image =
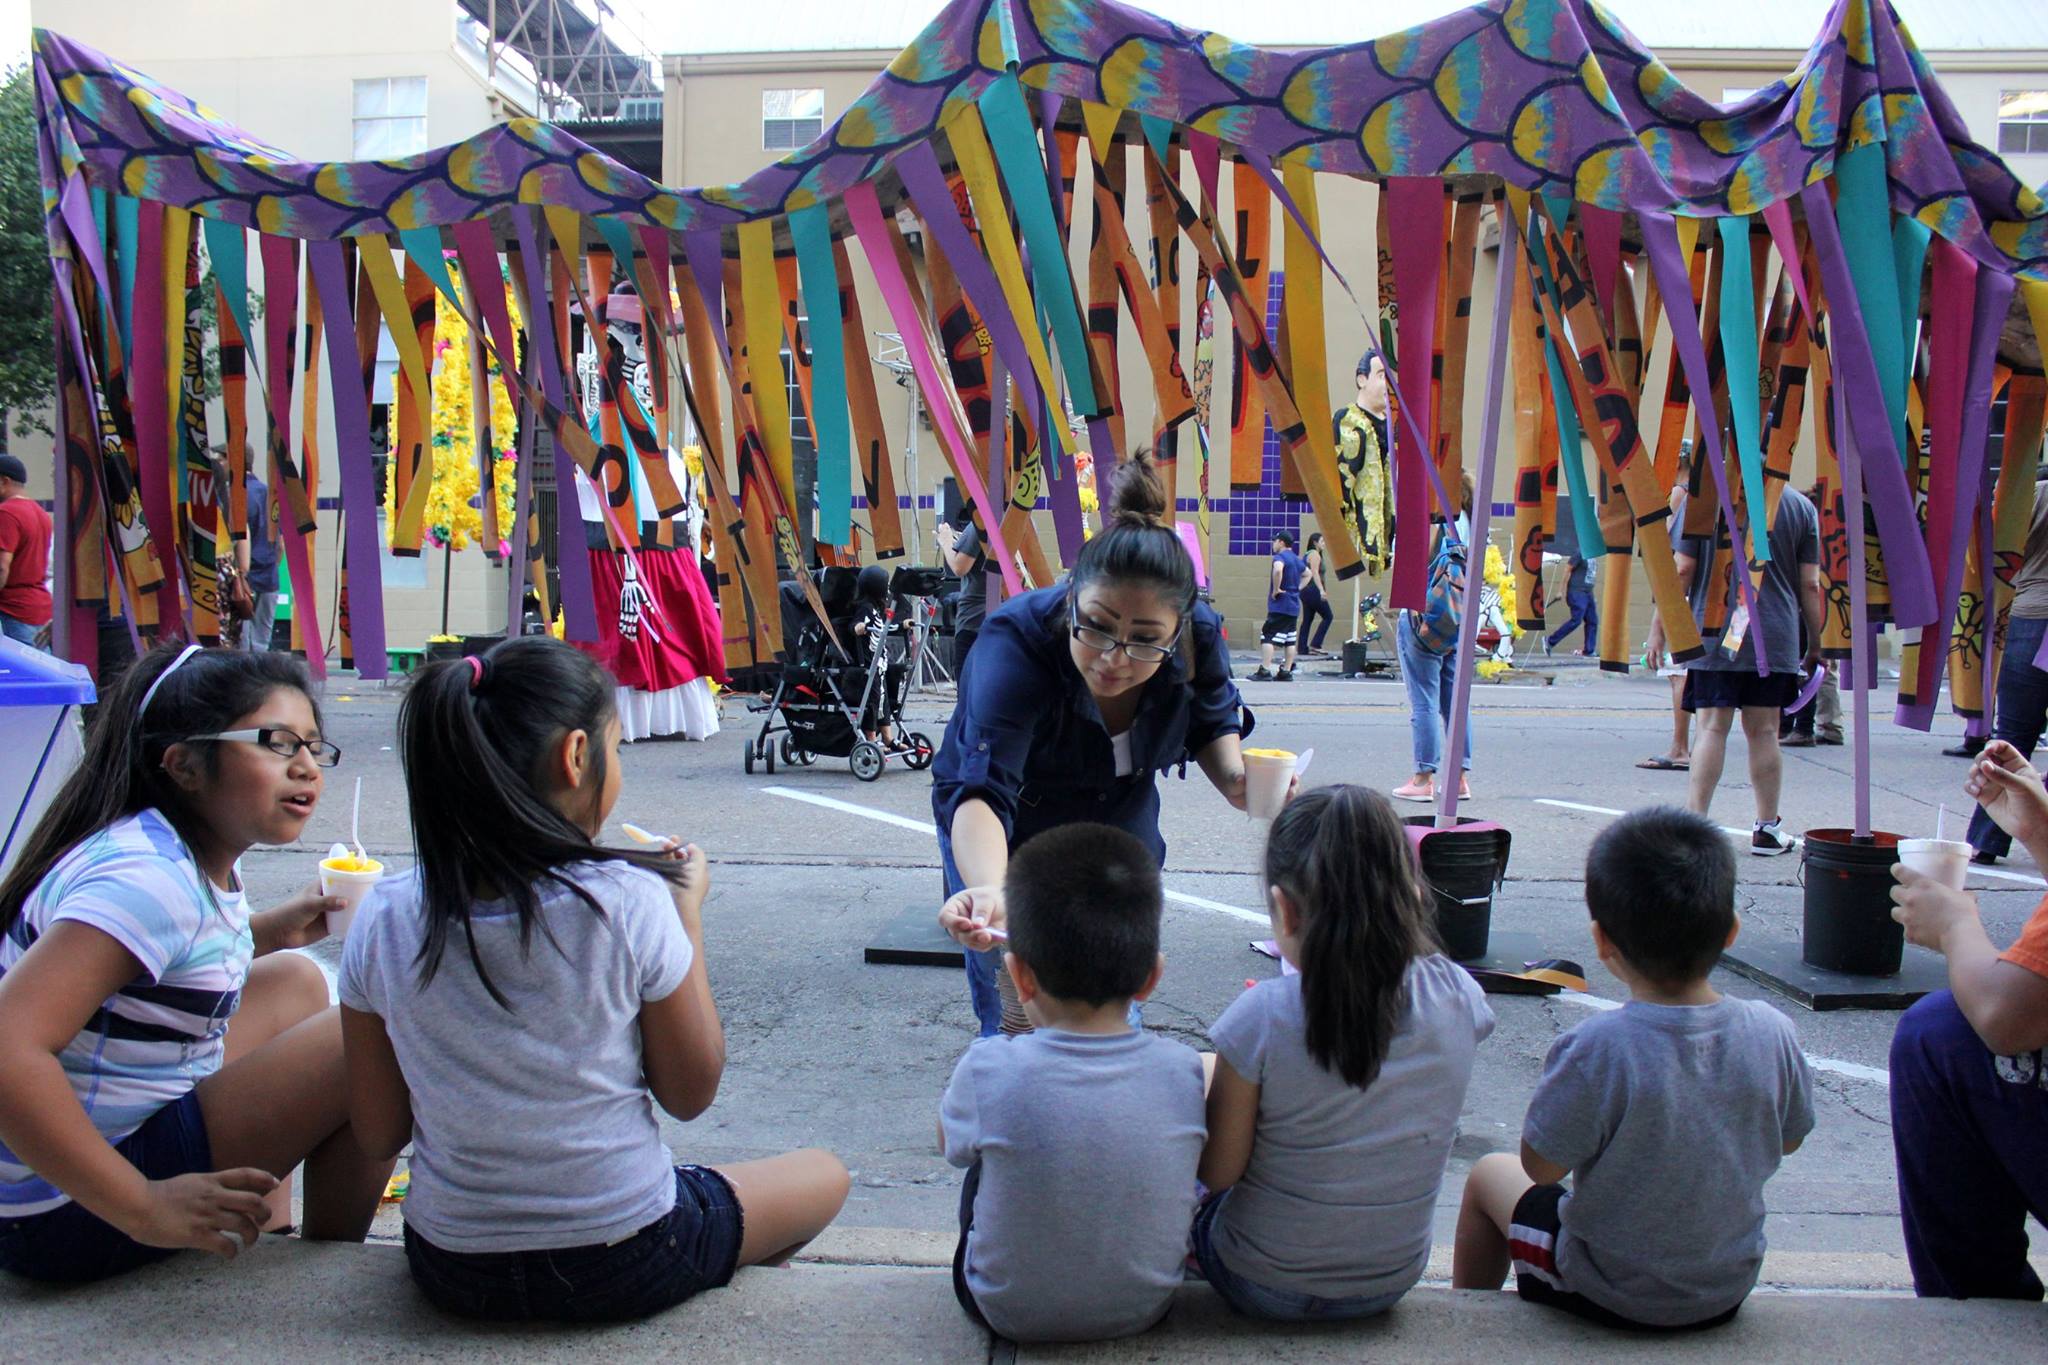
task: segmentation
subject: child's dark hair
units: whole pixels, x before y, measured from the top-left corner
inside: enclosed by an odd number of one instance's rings
[[[10,929],[37,883],[78,843],[119,820],[155,806],[191,845],[206,819],[163,769],[163,757],[171,746],[190,737],[231,729],[234,721],[258,709],[272,692],[283,687],[305,694],[318,721],[319,713],[304,664],[285,652],[201,649],[179,664],[184,645],[162,644],[132,664],[101,696],[80,761],[21,848],[20,856],[0,887],[0,933]],[[219,747],[205,744],[199,754],[209,777],[217,770]]]
[[[603,905],[560,870],[566,865],[596,861],[626,862],[675,881],[680,866],[658,855],[602,847],[543,797],[543,770],[563,736],[580,729],[589,736],[593,784],[600,790],[606,778],[606,732],[615,715],[614,680],[595,661],[569,645],[542,636],[505,641],[483,655],[430,665],[417,676],[400,708],[397,726],[427,929],[417,960],[422,988],[441,966],[451,931],[460,932],[482,985],[501,1006],[510,1007],[478,955],[470,914],[475,901],[509,898],[517,913],[522,951],[529,949],[541,904],[541,882],[552,882],[577,896],[602,918]]]
[[[1685,809],[1667,805],[1630,812],[1600,832],[1588,852],[1585,874],[1585,896],[1592,918],[1631,965],[1658,986],[1677,987],[1704,979],[1717,963],[1735,923],[1735,860],[1725,834],[1709,820]]]
[[[1377,1076],[1407,1003],[1406,972],[1412,959],[1438,950],[1428,900],[1405,830],[1387,798],[1376,790],[1350,785],[1336,785],[1307,790],[1284,807],[1269,831],[1264,864],[1265,881],[1283,892],[1301,915],[1300,960],[1307,1051],[1317,1063],[1357,1088],[1369,1085]]]
[[[1102,501],[1105,528],[1086,542],[1075,559],[1070,585],[1076,594],[1094,582],[1140,583],[1153,587],[1185,622],[1196,600],[1197,586],[1193,564],[1171,522],[1169,498],[1156,473],[1148,449],[1139,446],[1116,469],[1108,497]]]
[[[1158,865],[1150,851],[1129,833],[1106,825],[1082,823],[1057,827],[1029,839],[1010,857],[1003,885],[1011,951],[1030,966],[1047,996],[1097,1007],[1133,997],[1146,983],[1158,956],[1163,896]]]

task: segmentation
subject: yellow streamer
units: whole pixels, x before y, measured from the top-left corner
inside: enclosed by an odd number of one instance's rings
[[[384,323],[394,342],[405,379],[416,394],[425,395],[431,391],[426,365],[413,322],[411,306],[401,281],[388,239],[380,234],[366,234],[356,239],[363,264]]]
[[[739,224],[737,232],[740,249],[741,288],[753,402],[771,468],[787,507],[798,507],[795,490],[788,396],[780,361],[782,338],[782,309],[774,255],[773,220],[763,218]]]
[[[983,243],[1029,353],[1038,382],[1047,404],[1056,404],[1058,391],[1025,276],[989,145],[977,110],[969,104],[946,129],[957,162],[970,191]],[[1061,419],[1050,422],[1065,453],[1071,456],[1077,449],[1068,423]]]
[[[1298,410],[1303,414],[1309,456],[1320,468],[1336,471],[1336,453],[1331,425],[1321,415],[1332,411],[1328,380],[1322,264],[1316,248],[1292,213],[1284,213],[1285,322],[1291,370],[1290,381]],[[1313,169],[1289,164],[1282,169],[1283,183],[1312,231],[1321,235]]]

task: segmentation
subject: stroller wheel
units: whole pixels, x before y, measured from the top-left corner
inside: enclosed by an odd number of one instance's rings
[[[857,779],[866,782],[878,780],[885,766],[885,757],[880,747],[872,741],[863,740],[854,746],[849,757],[850,766]]]
[[[781,741],[781,760],[786,767],[807,766],[813,761],[813,756],[809,752],[795,745],[788,736]]]
[[[905,737],[906,743],[905,762],[912,770],[921,771],[929,768],[935,756],[935,747],[929,736],[922,732],[912,732]]]
[[[755,771],[756,748],[755,741],[749,740],[743,750],[743,765],[745,773],[750,775]]]
[[[775,745],[771,742],[764,742],[762,758],[766,772],[771,775],[775,772],[776,760]]]

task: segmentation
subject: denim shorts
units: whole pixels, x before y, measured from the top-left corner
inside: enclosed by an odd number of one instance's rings
[[[54,1210],[19,1219],[0,1219],[0,1268],[30,1279],[61,1283],[88,1283],[117,1275],[172,1256],[175,1249],[144,1246],[72,1201]],[[116,1151],[148,1179],[159,1180],[212,1169],[210,1146],[196,1092],[191,1092],[163,1107],[137,1130],[114,1145]]]
[[[681,1303],[701,1291],[728,1284],[736,1269],[743,1236],[743,1211],[728,1180],[710,1167],[676,1167],[677,1202],[671,1212],[617,1243],[546,1250],[490,1253],[448,1251],[435,1246],[408,1226],[403,1239],[415,1283],[434,1305],[458,1316],[495,1321],[615,1322],[642,1318]]]
[[[1231,1191],[1225,1190],[1208,1196],[1196,1212],[1192,1230],[1193,1252],[1202,1276],[1233,1310],[1248,1317],[1285,1321],[1334,1321],[1374,1316],[1390,1309],[1406,1292],[1341,1298],[1329,1298],[1258,1284],[1228,1269],[1214,1247],[1213,1226]]]

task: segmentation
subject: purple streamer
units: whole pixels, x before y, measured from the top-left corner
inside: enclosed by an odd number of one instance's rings
[[[321,301],[331,383],[349,579],[349,633],[360,678],[380,681],[388,676],[377,509],[378,503],[370,453],[369,404],[356,344],[353,313],[340,240],[307,241],[308,270]]]
[[[1686,380],[1702,418],[1697,425],[1705,448],[1705,456],[1719,501],[1719,516],[1727,524],[1734,561],[1733,571],[1743,603],[1753,621],[1760,619],[1755,585],[1751,577],[1741,531],[1735,522],[1718,420],[1712,410],[1713,385],[1696,312],[1692,303],[1690,277],[1686,263],[1680,260],[1673,216],[1644,210],[1639,216],[1645,245],[1661,293]],[[1751,632],[1758,676],[1767,675],[1769,667],[1763,631]],[[1711,572],[1711,561],[1696,565],[1695,573]]]
[[[537,363],[544,398],[556,411],[571,412],[563,382],[563,363],[557,352],[549,290],[551,274],[549,259],[540,246],[535,220],[539,209],[513,212],[528,305],[527,336]],[[599,635],[588,548],[580,516],[557,515],[557,563],[565,639],[571,642],[596,643]],[[559,441],[553,441],[556,486],[562,498],[573,495],[575,461]],[[518,529],[524,554],[524,525]]]

